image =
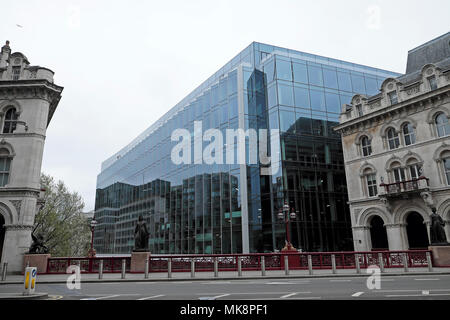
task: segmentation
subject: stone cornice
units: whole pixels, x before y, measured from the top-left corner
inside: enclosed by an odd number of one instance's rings
[[[358,129],[362,126],[366,128],[368,124],[376,123],[378,125],[385,122],[388,119],[396,118],[404,110],[412,108],[416,108],[413,113],[421,111],[425,108],[425,104],[432,99],[440,99],[444,96],[450,96],[450,85],[447,85],[436,90],[426,92],[422,94],[401,102],[393,106],[392,105],[384,107],[375,111],[353,119],[344,122],[334,127],[333,130],[340,132],[345,136],[359,131]]]
[[[33,197],[39,197],[40,195],[41,190],[40,189],[28,188],[5,187],[0,187],[0,198],[5,196],[18,197],[28,196]]]
[[[32,230],[34,226],[32,225],[13,224],[8,225],[6,224],[5,224],[4,226],[6,230]]]
[[[16,133],[4,134],[0,134],[0,139],[6,138],[10,139],[15,138],[28,138],[30,137],[39,138],[43,140],[47,139],[46,138],[46,136],[41,134],[35,133],[28,133],[24,132],[26,133]]]

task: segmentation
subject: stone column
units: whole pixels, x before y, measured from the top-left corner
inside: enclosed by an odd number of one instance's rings
[[[450,220],[444,220],[445,224],[445,231],[447,239],[447,242],[450,243]]]
[[[24,254],[28,252],[31,244],[31,234],[33,226],[31,225],[5,225],[6,230],[5,235],[3,251],[2,258],[2,262],[8,262],[8,274],[23,274]]]
[[[356,226],[352,227],[354,246],[354,250],[357,251],[370,251],[370,228],[367,226]]]
[[[397,223],[399,224],[385,224],[387,235],[389,247],[390,252],[391,251],[396,251],[407,250],[408,248],[407,239],[405,238],[406,234],[405,224]]]

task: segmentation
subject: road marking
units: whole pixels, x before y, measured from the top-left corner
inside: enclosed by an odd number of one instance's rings
[[[422,293],[424,295],[429,295],[430,294],[428,290],[423,290]]]
[[[161,295],[163,294],[159,295],[158,295],[147,297],[141,298],[137,300],[145,300],[152,299],[164,296],[166,295]]]
[[[107,299],[121,296],[119,295],[109,295],[111,296],[106,296],[95,298],[84,298],[80,300],[94,300]]]
[[[377,292],[386,292],[384,293],[393,292],[418,292],[422,291],[418,289],[412,290],[405,290],[399,289],[401,290],[377,290]],[[450,291],[450,289],[432,289],[432,291]]]
[[[357,292],[352,295],[354,297],[358,297],[362,295],[363,294],[365,293],[363,292]]]
[[[199,297],[199,300],[215,300],[222,297],[228,296],[231,294],[224,294],[220,295],[211,297],[205,296],[207,297]]]
[[[287,285],[296,284],[298,283],[286,282],[269,282],[264,284],[271,285]]]
[[[59,295],[49,295],[48,298],[48,300],[59,300],[63,298],[63,296]]]
[[[413,280],[420,281],[438,281],[441,279],[433,278],[426,278],[424,279],[415,279]]]
[[[231,281],[210,281],[208,282],[203,282],[200,284],[231,284]]]
[[[297,292],[293,292],[295,293],[292,293],[285,295],[282,296],[279,298],[284,299],[298,294]]]
[[[353,280],[345,279],[338,279],[334,280],[330,280],[330,282],[350,282]]]
[[[413,295],[386,295],[386,297],[423,297],[423,295],[421,294],[417,294]],[[429,294],[429,296],[450,296],[450,294]]]

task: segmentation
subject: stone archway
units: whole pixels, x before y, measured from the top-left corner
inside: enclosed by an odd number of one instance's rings
[[[383,220],[380,216],[376,215],[375,215],[371,218],[370,223],[370,227],[371,249],[374,250],[389,250],[389,246],[386,228],[384,225],[385,224]]]
[[[406,229],[408,244],[409,249],[424,249],[428,248],[429,244],[428,234],[426,225],[422,216],[422,215],[414,211],[412,211],[407,214],[406,219],[407,224]]]

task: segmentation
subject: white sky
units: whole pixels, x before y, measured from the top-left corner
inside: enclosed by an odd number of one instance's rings
[[[328,1],[320,0],[196,1],[146,1],[142,0],[114,1],[46,1],[42,0],[2,1],[0,6],[0,45],[10,39],[12,50],[24,53],[32,65],[46,66],[56,72],[55,83],[64,87],[63,96],[47,131],[42,171],[65,182],[71,190],[79,192],[86,202],[86,211],[94,209],[96,180],[102,162],[127,144],[200,84],[253,41],[266,43],[403,73],[406,67],[407,51],[450,30],[450,0],[400,0],[390,1],[374,0]]]

